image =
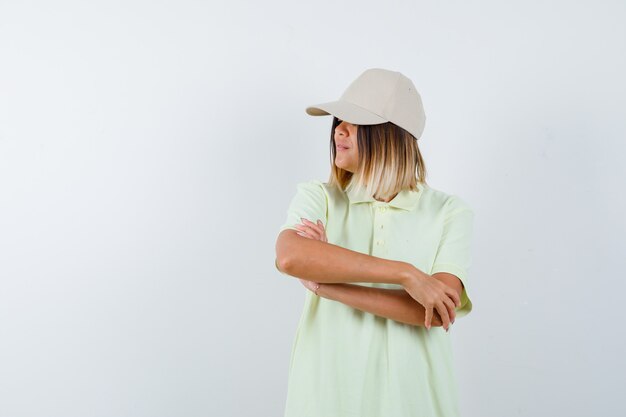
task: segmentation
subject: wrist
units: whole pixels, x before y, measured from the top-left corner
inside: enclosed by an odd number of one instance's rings
[[[406,288],[408,286],[417,279],[418,279],[423,275],[422,271],[421,271],[411,264],[407,262],[401,262],[401,266],[400,270],[398,274],[399,278],[399,284]]]

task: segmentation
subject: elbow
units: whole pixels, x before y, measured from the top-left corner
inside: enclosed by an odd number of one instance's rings
[[[292,269],[299,252],[297,243],[303,238],[297,235],[296,230],[288,229],[281,232],[278,237],[275,248],[276,260],[275,259],[276,266],[279,270],[281,272],[288,275],[292,275]]]
[[[277,256],[276,261],[276,267],[283,273],[290,275],[290,271],[291,265],[292,263],[290,258],[286,256],[282,255],[284,256]]]

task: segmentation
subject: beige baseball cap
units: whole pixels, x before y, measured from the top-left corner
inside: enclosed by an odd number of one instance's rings
[[[391,122],[411,133],[418,140],[421,136],[424,129],[426,117],[424,111],[421,97],[411,80],[400,72],[379,68],[371,68],[366,70],[355,80],[348,87],[338,100],[314,105],[306,107],[306,113],[313,116],[333,115],[340,119],[356,125],[371,125]]]

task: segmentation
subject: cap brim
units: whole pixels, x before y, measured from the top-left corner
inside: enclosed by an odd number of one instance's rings
[[[382,117],[372,112],[352,103],[345,101],[334,101],[332,102],[322,103],[306,107],[305,112],[312,116],[317,116],[332,115],[344,121],[358,125],[370,125],[384,123],[388,121]]]

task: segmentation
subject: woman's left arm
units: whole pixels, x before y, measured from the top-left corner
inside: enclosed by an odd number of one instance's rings
[[[330,284],[320,284],[316,295],[332,300],[337,301],[357,309],[380,316],[404,323],[419,326],[424,326],[425,316],[425,308],[413,298],[403,289],[395,289],[379,288],[347,283],[334,283]],[[432,326],[442,326],[441,318],[435,310],[433,313]]]

